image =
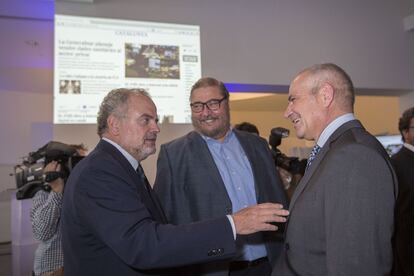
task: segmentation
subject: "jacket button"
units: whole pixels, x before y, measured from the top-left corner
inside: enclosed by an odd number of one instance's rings
[[[208,252],[208,256],[212,256],[217,255],[217,249],[213,249]]]
[[[289,250],[290,246],[289,243],[285,243],[285,249],[288,250]]]

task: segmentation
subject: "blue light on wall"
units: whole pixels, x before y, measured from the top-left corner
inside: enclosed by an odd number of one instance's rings
[[[251,84],[229,83],[225,83],[226,89],[230,92],[239,92],[260,93],[285,93],[289,90],[289,86],[285,85],[275,85],[255,84]]]

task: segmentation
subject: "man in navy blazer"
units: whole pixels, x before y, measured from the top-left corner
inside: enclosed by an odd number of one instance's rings
[[[206,77],[198,80],[192,87],[190,95],[192,122],[195,130],[181,137],[161,146],[157,167],[157,175],[154,187],[166,212],[169,222],[176,224],[184,224],[206,219],[214,219],[237,211],[247,206],[265,202],[273,202],[288,205],[285,192],[281,181],[279,177],[267,142],[257,135],[231,128],[230,123],[229,93],[222,82],[210,77]],[[270,275],[273,265],[280,254],[283,243],[282,233],[257,233],[238,239],[237,244],[238,250],[237,257],[226,262],[221,261],[202,265],[192,266],[180,271],[181,275],[207,275],[211,276],[244,275]]]
[[[102,138],[94,150],[75,167],[70,176],[65,187],[62,215],[62,237],[64,253],[64,263],[65,275],[74,276],[89,275],[169,275],[173,272],[164,268],[229,258],[235,255],[235,234],[248,234],[258,231],[273,231],[277,228],[269,222],[283,222],[287,211],[283,210],[280,205],[268,203],[244,209],[235,214],[193,224],[177,226],[165,224],[166,220],[162,209],[140,166],[140,162],[155,152],[155,144],[158,132],[156,107],[146,92],[139,89],[117,89],[110,92],[102,102],[98,116],[98,135]]]
[[[398,179],[399,191],[396,207],[396,223],[395,246],[395,260],[393,276],[405,276],[414,275],[414,106],[404,111],[399,121],[399,128],[404,144],[402,148],[397,153],[391,157],[391,161],[394,167]]]
[[[315,140],[316,144],[309,159],[306,172],[295,190],[289,206],[290,214],[286,227],[285,244],[283,253],[273,272],[275,276],[312,275],[353,275],[390,275],[393,262],[392,242],[394,223],[394,209],[397,192],[397,181],[387,153],[378,140],[366,131],[353,114],[354,97],[354,88],[351,80],[347,73],[337,65],[328,63],[315,65],[300,72],[292,82],[289,89],[289,102],[284,116],[293,123],[298,139]]]

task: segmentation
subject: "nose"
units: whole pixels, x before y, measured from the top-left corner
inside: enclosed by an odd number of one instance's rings
[[[160,131],[159,124],[156,122],[155,121],[152,125],[152,132],[159,133]]]
[[[202,116],[209,115],[211,114],[211,111],[206,104],[205,106],[204,104],[203,109],[200,113]]]
[[[284,117],[284,118],[288,119],[292,112],[291,106],[291,102],[289,102],[283,115]]]

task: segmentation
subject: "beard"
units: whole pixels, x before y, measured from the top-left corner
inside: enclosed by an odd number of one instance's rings
[[[156,144],[155,144],[157,136],[156,134],[149,134],[145,136],[143,142],[136,150],[138,156],[138,160],[140,160],[140,161],[145,159],[156,152]]]
[[[219,116],[209,115],[205,117],[200,119],[192,118],[192,123],[195,130],[199,132],[205,136],[215,139],[219,139],[225,136],[228,131],[230,128],[230,123],[229,114],[225,114],[227,115]],[[214,123],[214,127],[209,127],[203,122],[207,120],[214,120],[213,123]]]
[[[139,149],[138,154],[138,160],[142,161],[143,160],[147,158],[149,156],[155,153],[156,151],[156,147],[154,146],[150,146],[144,145]]]

